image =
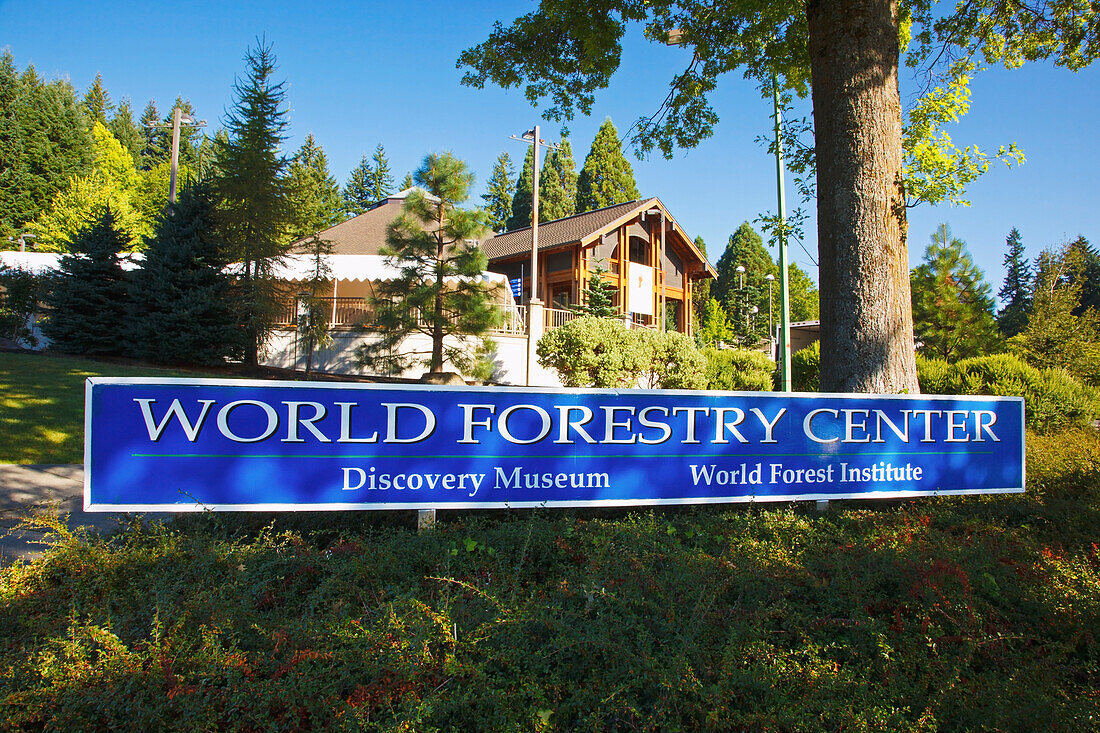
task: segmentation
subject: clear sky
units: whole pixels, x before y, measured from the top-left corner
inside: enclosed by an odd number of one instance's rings
[[[534,2],[293,2],[270,0],[151,3],[146,1],[0,0],[0,48],[9,48],[19,69],[31,63],[45,78],[68,78],[81,94],[99,71],[114,103],[129,97],[138,116],[150,98],[166,113],[177,95],[189,99],[214,130],[232,103],[232,80],[244,71],[243,55],[260,35],[272,43],[287,90],[290,114],[289,154],[312,132],[326,151],[334,175],[342,184],[361,158],[382,142],[398,181],[429,152],[451,150],[477,173],[475,194],[481,193],[497,156],[507,149],[519,167],[526,149],[508,138],[541,121],[520,90],[472,89],[459,85],[458,53],[486,37],[494,20],[506,21],[534,7]],[[973,111],[949,132],[958,145],[976,144],[987,151],[1015,141],[1027,156],[1026,164],[1011,171],[997,166],[969,189],[971,208],[921,206],[909,212],[910,262],[917,265],[934,228],[943,221],[965,242],[995,291],[1001,286],[1005,237],[1013,226],[1020,229],[1029,256],[1081,233],[1100,245],[1100,137],[1100,64],[1078,74],[1038,64],[1015,71],[987,70],[973,82]],[[678,151],[674,159],[631,160],[642,196],[659,196],[689,234],[703,236],[714,262],[737,226],[775,208],[774,162],[756,138],[770,134],[771,104],[736,73],[723,79],[713,101],[721,119],[712,138],[691,151]],[[623,63],[610,88],[599,95],[591,117],[570,122],[570,136],[579,168],[600,123],[610,115],[622,134],[637,117],[651,113],[665,96],[668,79],[687,61],[686,50],[646,43],[637,31],[626,38]],[[816,280],[816,235],[811,218],[805,244],[812,256],[792,245],[792,257]],[[558,125],[543,120],[544,137],[557,137]],[[912,82],[903,79],[903,103],[911,100]]]

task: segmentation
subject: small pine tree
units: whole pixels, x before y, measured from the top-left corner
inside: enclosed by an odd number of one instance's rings
[[[141,152],[144,146],[144,137],[133,118],[133,111],[129,100],[123,99],[117,108],[107,127],[118,142],[125,147],[130,154],[135,166],[140,168],[141,158]]]
[[[345,211],[352,215],[359,215],[370,209],[373,204],[373,196],[371,187],[372,171],[370,160],[364,155],[359,163],[351,173],[342,193]]]
[[[464,163],[449,153],[427,155],[414,180],[421,189],[407,196],[400,216],[391,224],[384,253],[401,272],[401,277],[377,285],[373,306],[377,316],[378,339],[356,352],[361,365],[386,372],[403,370],[416,363],[427,364],[431,373],[439,373],[447,360],[461,369],[470,363],[469,338],[445,341],[448,336],[465,336],[480,340],[502,317],[480,275],[488,264],[485,254],[474,243],[485,229],[485,216],[481,210],[462,210],[457,207],[467,199],[473,177]],[[431,352],[419,351],[408,336],[418,333],[431,337]]]
[[[490,228],[497,232],[505,231],[512,212],[512,200],[515,193],[515,185],[513,181],[515,174],[514,166],[508,153],[504,151],[498,158],[494,167],[492,175],[487,184],[487,193],[482,195],[488,217],[488,221]]]
[[[401,187],[401,191],[404,191],[414,187],[413,173],[409,172],[405,176],[402,180]]]
[[[242,356],[244,343],[231,304],[232,280],[225,270],[224,249],[214,232],[214,204],[204,183],[181,190],[175,207],[159,217],[140,269],[133,273],[130,290],[133,312],[126,339],[130,353],[141,359],[170,364],[216,365]]]
[[[623,154],[621,144],[614,125],[608,117],[598,131],[578,179],[577,189],[576,212],[581,213],[640,199],[632,168]]]
[[[520,174],[516,181],[511,204],[511,214],[507,222],[507,231],[517,229],[531,225],[532,211],[533,180],[534,158],[533,147],[529,146]]]
[[[993,300],[982,272],[974,264],[962,241],[953,237],[947,225],[940,225],[924,255],[924,262],[912,271],[911,279],[914,332],[922,353],[952,361],[986,354],[998,341],[997,329],[993,316]]]
[[[1027,323],[1028,314],[1031,308],[1031,274],[1029,262],[1024,255],[1024,246],[1019,231],[1014,227],[1006,238],[1007,250],[1004,259],[1006,274],[998,296],[1004,305],[996,317],[1000,332],[1007,337],[1017,335]]]
[[[83,355],[122,355],[125,350],[122,334],[127,323],[129,306],[127,280],[118,255],[128,244],[126,235],[118,227],[114,214],[108,208],[92,223],[79,231],[71,243],[72,254],[61,258],[59,271],[46,298],[52,313],[43,330],[58,351]]]
[[[728,343],[733,341],[735,334],[730,324],[728,314],[721,304],[715,298],[710,298],[706,302],[695,333],[696,340],[702,346],[716,346],[720,343]]]
[[[573,306],[572,310],[582,315],[604,318],[617,317],[621,315],[620,309],[613,304],[616,291],[615,287],[603,276],[609,271],[599,262],[595,262],[590,273],[582,304]]]
[[[140,163],[138,167],[143,170],[150,170],[166,160],[163,156],[163,151],[170,149],[171,130],[164,128],[155,100],[149,100],[139,120],[139,126],[144,138],[144,143],[140,151]]]

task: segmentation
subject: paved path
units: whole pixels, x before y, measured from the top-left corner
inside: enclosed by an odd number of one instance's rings
[[[32,559],[42,554],[43,547],[39,543],[44,533],[26,530],[9,531],[23,517],[27,517],[34,509],[44,509],[58,516],[68,515],[68,527],[82,526],[102,531],[110,531],[118,525],[118,515],[111,513],[87,513],[83,511],[83,467],[79,465],[30,465],[0,464],[0,565],[8,565],[17,558]]]

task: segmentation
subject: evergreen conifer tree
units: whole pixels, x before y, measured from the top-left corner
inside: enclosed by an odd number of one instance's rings
[[[393,193],[394,179],[387,160],[383,146],[379,142],[372,157],[373,164],[371,168],[371,180],[372,206],[376,205]]]
[[[288,166],[286,186],[292,211],[292,218],[288,234],[291,240],[295,241],[305,238],[314,233],[332,226],[341,220],[344,206],[337,183],[329,171],[326,154],[310,132]]]
[[[341,193],[344,203],[345,211],[351,215],[360,215],[373,206],[373,198],[371,184],[372,170],[370,160],[367,156],[363,155],[359,164],[352,171]]]
[[[1031,307],[1031,274],[1029,262],[1024,255],[1024,246],[1019,231],[1014,226],[1006,239],[1007,251],[1004,257],[1004,263],[1006,274],[998,296],[1003,305],[996,318],[1000,332],[1006,337],[1016,336],[1026,324]]]
[[[696,340],[701,346],[716,346],[722,342],[731,342],[735,336],[734,332],[725,309],[715,298],[709,298],[703,307],[695,334]]]
[[[514,166],[508,153],[504,151],[498,158],[494,167],[493,172],[487,184],[487,192],[482,195],[488,217],[488,224],[493,231],[498,232],[506,231],[508,221],[512,213],[512,200],[515,193],[515,185],[513,181],[515,174]]]
[[[993,313],[994,303],[982,272],[974,264],[962,240],[952,237],[949,226],[942,224],[933,235],[922,262],[911,274],[912,300],[915,336],[922,352],[950,361],[986,354],[999,341]]]
[[[145,141],[140,152],[140,162],[138,167],[143,170],[150,170],[165,160],[162,154],[164,150],[170,150],[171,131],[165,129],[155,101],[151,99],[147,104],[139,120],[139,127]]]
[[[141,267],[132,274],[130,291],[133,313],[129,321],[127,344],[131,354],[141,359],[170,364],[216,365],[243,356],[243,335],[232,307],[232,280],[225,272],[225,249],[215,233],[214,206],[207,186],[201,183],[181,190],[175,206],[158,218]]]
[[[692,308],[694,316],[694,321],[697,325],[702,322],[702,318],[708,302],[711,298],[711,292],[713,281],[709,278],[704,278],[694,281],[692,291]],[[706,245],[702,236],[696,236],[694,243],[699,252],[706,257]]]
[[[218,202],[219,233],[227,247],[230,261],[241,263],[237,292],[240,298],[240,318],[246,337],[245,364],[256,367],[261,345],[274,325],[277,306],[277,287],[272,275],[273,269],[286,253],[289,243],[285,234],[291,222],[291,213],[283,176],[288,163],[280,151],[287,125],[284,88],[285,82],[274,82],[275,60],[271,45],[262,40],[246,54],[247,76],[236,80],[234,87],[236,99],[226,119],[227,138],[217,151],[218,170],[213,180],[213,190]]]
[[[99,217],[79,232],[71,244],[72,254],[61,258],[59,271],[46,298],[52,314],[44,326],[44,333],[52,342],[53,348],[64,352],[91,356],[122,355],[125,351],[123,335],[128,321],[129,306],[127,281],[118,254],[128,243],[126,237],[118,228],[113,213],[107,208]]]
[[[576,213],[582,213],[633,200],[640,199],[632,168],[623,154],[621,144],[614,125],[608,117],[598,130],[578,179]]]
[[[581,305],[572,306],[572,310],[581,315],[603,318],[617,317],[621,315],[620,309],[614,305],[614,299],[617,289],[604,276],[608,271],[600,262],[596,262],[591,269]]]
[[[545,165],[540,173],[539,216],[540,222],[552,221],[570,216],[576,213],[576,201],[578,178],[571,148],[567,137],[563,136],[560,146],[552,150],[547,154]]]
[[[114,110],[114,106],[111,102],[109,94],[103,85],[102,75],[97,72],[93,82],[85,94],[82,101],[84,110],[88,116],[90,123],[99,122],[106,126],[110,113]]]
[[[473,177],[463,162],[449,153],[428,155],[415,174],[415,182],[421,189],[407,196],[401,214],[391,225],[384,253],[401,272],[401,277],[378,285],[373,303],[377,318],[378,339],[357,351],[360,364],[375,370],[398,371],[417,363],[426,364],[432,374],[441,372],[446,361],[467,372],[471,367],[470,337],[480,339],[502,318],[487,286],[480,279],[488,260],[474,241],[485,231],[485,212],[458,208],[468,197]],[[431,337],[431,351],[418,350],[408,336],[419,333]],[[446,340],[450,336],[462,336],[467,338]]]
[[[533,147],[528,146],[528,150],[519,176],[516,181],[511,204],[511,215],[507,222],[507,230],[509,231],[531,225],[532,208],[533,174],[534,156]]]
[[[413,174],[410,172],[404,176],[399,190],[403,191],[407,190],[415,186],[414,185]]]
[[[107,124],[107,128],[118,142],[125,147],[130,154],[136,167],[140,168],[141,162],[141,153],[145,143],[144,136],[133,119],[133,112],[129,99],[123,99],[116,109],[115,114]]]
[[[718,278],[711,288],[711,294],[726,310],[737,339],[748,345],[767,333],[767,312],[769,303],[767,275],[777,276],[778,268],[764,247],[762,238],[748,222],[743,222],[730,239],[716,266]],[[743,273],[736,272],[739,265],[745,269]],[[751,312],[754,307],[758,310],[755,315]]]
[[[1081,316],[1086,310],[1093,309],[1100,313],[1100,252],[1083,236],[1079,235],[1069,246],[1068,256],[1071,263],[1069,274],[1070,282],[1080,287],[1079,302],[1074,309],[1074,315]]]

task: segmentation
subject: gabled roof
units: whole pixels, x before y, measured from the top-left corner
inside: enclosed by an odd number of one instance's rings
[[[539,251],[550,249],[579,241],[615,222],[624,216],[646,208],[658,199],[653,198],[643,201],[634,201],[623,203],[545,223],[539,224]],[[530,252],[532,236],[530,226],[502,233],[482,242],[481,246],[490,260]]]
[[[681,236],[684,245],[705,267],[705,272],[713,278],[718,275],[703,253],[698,249],[657,197],[623,203],[545,223],[539,224],[539,250],[543,251],[572,244],[588,246],[597,241],[600,237],[645,212],[655,208],[665,213],[668,225]],[[482,241],[481,247],[491,261],[531,252],[531,226],[523,228],[503,233]]]
[[[399,193],[392,194],[374,207],[365,212],[319,232],[318,236],[333,243],[333,253],[341,255],[377,255],[386,241],[389,224],[400,215],[405,199],[415,189],[407,189]],[[291,252],[301,251],[301,246],[308,240],[301,240],[292,245]],[[429,194],[425,194],[430,199],[435,198]]]

